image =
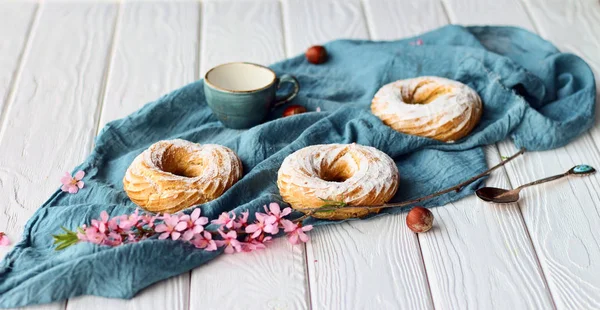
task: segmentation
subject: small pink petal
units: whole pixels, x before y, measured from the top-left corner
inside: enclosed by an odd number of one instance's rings
[[[170,233],[166,232],[164,233],[162,233],[159,237],[158,239],[161,240],[167,239],[170,235]]]
[[[78,172],[77,170],[77,174],[76,172],[74,178],[78,180],[84,179],[82,178],[85,176],[85,172],[82,171],[84,170],[79,170]]]
[[[65,184],[70,184],[71,180],[72,182],[72,177],[67,173],[65,176],[61,177],[60,181],[62,182],[60,183],[67,185]]]
[[[233,254],[235,252],[233,247],[230,245],[226,247],[224,251],[227,254]]]
[[[301,241],[307,243],[305,242],[309,241],[309,236],[302,232],[303,233],[299,233],[299,237]]]
[[[65,184],[64,183],[61,187],[61,190],[64,192],[68,192],[70,187],[69,185]]]
[[[289,215],[292,211],[290,207],[285,208],[282,212],[281,215],[281,217],[283,217]]]
[[[269,204],[269,207],[272,213],[276,215],[279,215],[281,212],[279,204],[273,202]]]
[[[294,233],[289,236],[289,242],[293,244],[297,244],[298,242],[298,234]]]
[[[155,231],[160,233],[163,232],[167,231],[167,226],[164,224],[160,224],[156,226]]]
[[[77,186],[73,185],[70,185],[68,189],[68,192],[72,194],[76,194],[78,191],[79,190]]]
[[[257,231],[258,229],[259,231],[259,226],[256,224],[250,224],[252,225],[248,225],[245,229],[245,232],[248,233],[252,233]]]
[[[191,219],[192,221],[196,221],[199,217],[201,213],[201,209],[200,208],[196,208],[191,214]]]
[[[302,230],[306,232],[312,230],[313,228],[313,226],[311,225],[305,225],[307,226],[304,226],[303,225]]]
[[[11,243],[8,237],[5,233],[0,232],[0,246],[9,246]]]
[[[76,184],[76,186],[80,189],[82,189],[84,186],[84,182],[82,181],[78,181]]]
[[[209,241],[209,245],[204,249],[207,251],[213,251],[217,250],[217,246],[215,242],[215,241],[210,240],[212,241]]]
[[[180,232],[175,232],[177,231],[171,233],[171,235],[172,239],[174,240],[178,240],[180,238],[181,234]]]
[[[182,236],[182,239],[188,241],[192,239],[194,235],[194,232],[191,230],[187,230],[189,231],[184,232]]]
[[[321,108],[319,107],[317,107],[315,111],[317,112],[321,112]]]
[[[188,226],[189,225],[185,222],[179,222],[175,227],[174,229],[177,231],[181,231],[185,230]]]

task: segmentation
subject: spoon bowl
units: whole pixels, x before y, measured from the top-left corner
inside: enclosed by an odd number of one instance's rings
[[[513,203],[519,201],[519,195],[521,190],[527,187],[544,183],[562,178],[571,175],[583,176],[592,174],[596,172],[594,168],[588,165],[577,165],[570,169],[566,172],[558,175],[548,177],[529,183],[520,186],[514,189],[510,190],[492,187],[484,187],[477,190],[476,195],[484,201],[495,203]]]
[[[518,201],[519,197],[518,193],[515,194],[510,190],[492,187],[484,187],[479,189],[475,192],[478,197],[482,200],[487,202],[504,203],[512,203]]]

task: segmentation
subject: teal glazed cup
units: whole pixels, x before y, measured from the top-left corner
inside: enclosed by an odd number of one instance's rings
[[[295,77],[285,74],[278,78],[273,70],[267,67],[256,64],[241,62],[221,64],[209,70],[206,74],[204,80],[204,91],[207,104],[220,121],[227,127],[235,129],[244,129],[252,127],[261,123],[273,108],[289,102],[298,94],[299,84]],[[276,92],[283,83],[291,83],[293,87],[289,94],[277,97]]]

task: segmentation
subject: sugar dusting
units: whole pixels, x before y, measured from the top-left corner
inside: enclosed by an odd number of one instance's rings
[[[278,172],[278,184],[282,197],[289,203],[296,207],[320,207],[323,203],[320,199],[343,201],[350,205],[375,205],[387,202],[395,193],[397,189],[399,176],[397,168],[393,160],[386,154],[372,147],[353,144],[328,144],[310,146],[299,150],[285,158]],[[349,173],[349,177],[341,182],[327,181],[322,178],[323,169],[333,169],[333,173],[339,173],[342,168]]]
[[[152,145],[135,159],[127,171],[124,180],[124,186],[130,197],[135,203],[152,211],[181,209],[217,198],[227,189],[242,177],[242,167],[241,162],[235,153],[229,148],[213,144],[206,144],[202,145],[179,139],[160,141]],[[165,171],[162,165],[167,161],[177,161],[176,164],[194,171],[194,176],[188,177]]]
[[[371,107],[374,114],[396,130],[422,136],[431,137],[442,134],[447,136],[465,129],[471,121],[470,116],[480,114],[482,109],[481,100],[476,92],[465,84],[445,78],[435,77],[421,77],[417,78],[396,81],[385,85],[378,90],[374,97]],[[428,104],[410,103],[404,102],[403,97],[407,97],[407,94],[414,94],[416,88],[419,93],[432,92],[441,85],[449,86],[450,92],[439,94]],[[450,124],[445,132],[440,132],[440,127]]]

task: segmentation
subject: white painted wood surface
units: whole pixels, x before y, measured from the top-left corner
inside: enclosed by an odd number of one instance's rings
[[[120,7],[108,70],[100,120],[100,126],[111,120],[123,117],[140,108],[146,103],[155,99],[173,89],[196,80],[198,70],[197,61],[199,42],[199,25],[200,7],[198,3],[190,2],[167,3],[163,2],[123,2]],[[133,300],[110,299],[92,296],[84,296],[70,299],[66,309],[139,309],[158,308],[179,310],[188,309],[190,272],[158,283],[143,291]]]
[[[190,289],[191,293],[190,309],[303,309],[308,307],[308,291],[306,285],[305,254],[303,246],[293,246],[283,239],[277,239],[265,250],[252,253],[227,256],[211,262],[207,266],[196,268],[192,273]],[[202,21],[201,61],[200,66],[202,74],[219,63],[244,60],[266,65],[285,58],[281,13],[281,7],[278,1],[268,0],[257,2],[227,0],[203,2]]]
[[[397,39],[430,30],[447,23],[517,25],[537,32],[554,42],[558,47],[586,58],[596,73],[600,72],[599,40],[600,26],[600,2],[584,0],[507,0],[489,1],[467,0],[242,0],[208,0],[176,2],[4,2],[0,3],[0,197],[5,202],[1,205],[0,228],[16,242],[27,219],[56,187],[61,173],[81,162],[90,151],[96,131],[108,121],[124,116],[164,93],[201,77],[209,68],[220,63],[239,60],[268,64],[304,51],[308,46],[339,38]],[[72,299],[65,304],[67,309],[140,309],[157,308],[180,309],[449,309],[477,308],[516,309],[600,309],[600,213],[599,178],[595,176],[583,179],[572,179],[525,190],[521,203],[495,208],[471,197],[433,210],[437,220],[434,231],[417,236],[405,229],[405,214],[315,229],[306,248],[278,240],[265,251],[222,257],[191,272],[151,286],[129,301],[86,296]],[[507,187],[561,172],[582,161],[600,167],[600,129],[596,128],[565,148],[527,154],[487,180],[490,186]],[[510,141],[485,149],[490,164],[515,151]],[[40,306],[44,309],[64,309],[65,302]],[[0,248],[0,257],[9,249]]]

